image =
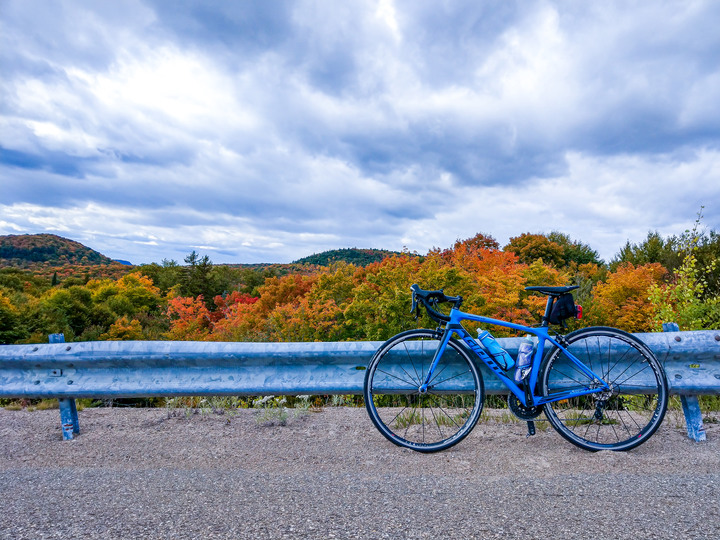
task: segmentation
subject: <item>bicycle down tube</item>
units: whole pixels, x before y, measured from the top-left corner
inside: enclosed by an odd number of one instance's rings
[[[457,334],[463,341],[500,379],[524,406],[540,406],[548,403],[610,390],[606,382],[586,366],[549,334],[547,325],[535,328],[463,312],[456,308],[452,308],[443,336],[436,351],[424,382],[419,389],[421,393],[427,392],[438,363],[444,353],[453,333]],[[504,371],[461,324],[465,320],[509,328],[533,334],[538,337],[538,345],[534,355],[528,380],[529,388],[533,390],[532,399],[534,403],[528,404],[525,392],[510,378],[506,376]],[[560,392],[556,392],[549,396],[536,396],[534,393],[547,341],[561,350],[564,354],[582,373],[598,383],[597,387],[580,390],[572,390]]]

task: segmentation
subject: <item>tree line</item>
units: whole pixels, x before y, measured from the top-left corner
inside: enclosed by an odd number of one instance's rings
[[[466,311],[530,325],[537,323],[544,309],[544,297],[524,291],[525,286],[579,284],[575,300],[586,308],[584,319],[570,323],[575,326],[608,325],[634,332],[657,331],[662,322],[675,321],[685,330],[720,328],[720,234],[700,229],[699,219],[693,230],[665,238],[652,231],[640,244],[627,243],[609,263],[599,259],[596,250],[561,233],[518,235],[502,248],[492,236],[480,233],[445,249],[437,248],[424,255],[398,253],[364,266],[341,261],[322,266],[304,264],[255,268],[214,265],[209,257],[193,252],[181,264],[173,260],[126,269],[122,275],[91,276],[86,267],[78,276],[40,276],[19,268],[0,268],[0,343],[43,343],[49,333],[64,333],[67,341],[160,339],[238,341],[304,341],[383,340],[400,331],[418,326],[434,326],[427,318],[415,321],[410,311],[410,285],[415,282],[428,289],[443,288],[450,295],[462,295]],[[508,330],[492,329],[500,335],[509,335]]]

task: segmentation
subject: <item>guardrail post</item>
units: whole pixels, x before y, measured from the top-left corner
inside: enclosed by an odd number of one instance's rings
[[[59,398],[58,400],[63,437],[64,440],[72,440],[75,434],[79,434],[79,421],[75,399],[73,398]],[[65,343],[64,334],[49,334],[49,343]]]
[[[689,438],[697,442],[701,442],[706,441],[706,434],[703,422],[701,409],[700,409],[698,396],[694,395],[681,395],[681,402],[686,422],[687,433]],[[679,332],[679,325],[676,323],[663,323],[663,332]]]

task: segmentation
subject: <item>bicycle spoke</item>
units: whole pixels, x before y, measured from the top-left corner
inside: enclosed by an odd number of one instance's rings
[[[422,394],[418,392],[427,377],[427,372],[432,364],[431,360],[440,345],[440,335],[431,330],[408,331],[386,342],[377,353],[368,369],[365,388],[366,404],[371,419],[381,433],[394,443],[421,451],[434,451],[443,449],[456,443],[467,435],[477,421],[481,411],[483,394],[479,371],[458,343],[451,339],[437,363],[435,371],[428,383],[430,391]],[[403,388],[411,392],[403,395]]]
[[[423,377],[419,374],[418,373],[411,356],[406,343],[402,343],[405,350],[405,354],[407,358],[410,362],[416,375],[416,379],[421,385],[422,383]],[[424,343],[425,342],[421,340],[421,347]],[[421,373],[425,373],[422,369],[422,365],[421,367]],[[404,367],[402,371],[405,371]],[[407,375],[411,377],[409,374]]]
[[[576,445],[591,450],[609,449],[622,450],[631,448],[644,441],[659,426],[667,403],[667,389],[662,368],[649,350],[633,336],[614,329],[601,328],[581,330],[567,337],[567,350],[573,354],[590,369],[599,366],[607,388],[600,388],[589,394],[548,403],[545,407],[546,415],[555,429],[564,437]],[[565,353],[557,349],[550,354],[542,375],[544,396],[550,396],[560,391],[569,392],[584,388],[594,388],[596,383],[578,369],[574,370],[566,364]]]
[[[392,378],[399,380],[409,385],[410,388],[418,388],[419,386],[420,385],[415,385],[413,381],[407,381],[401,378],[394,374],[384,370],[378,369],[378,372],[385,374]],[[406,371],[405,373],[409,376],[410,376]]]

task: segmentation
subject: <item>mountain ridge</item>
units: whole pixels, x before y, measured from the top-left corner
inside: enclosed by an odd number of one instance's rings
[[[127,261],[111,259],[100,252],[73,240],[54,234],[43,233],[37,234],[0,235],[0,267],[12,267],[26,269],[44,267],[77,265],[90,266],[108,266],[113,265],[136,266]],[[326,266],[336,262],[344,262],[358,266],[363,266],[380,261],[389,256],[399,255],[399,252],[372,248],[342,248],[320,252],[299,259],[287,265],[303,265]],[[281,265],[279,263],[262,263],[249,265],[241,263],[222,263],[217,266],[255,266],[260,267]]]
[[[39,234],[5,235],[0,237],[0,266],[8,266],[24,268],[35,266],[84,265],[100,265],[105,266],[117,264],[114,260],[93,249],[73,240],[53,234],[43,233]]]

